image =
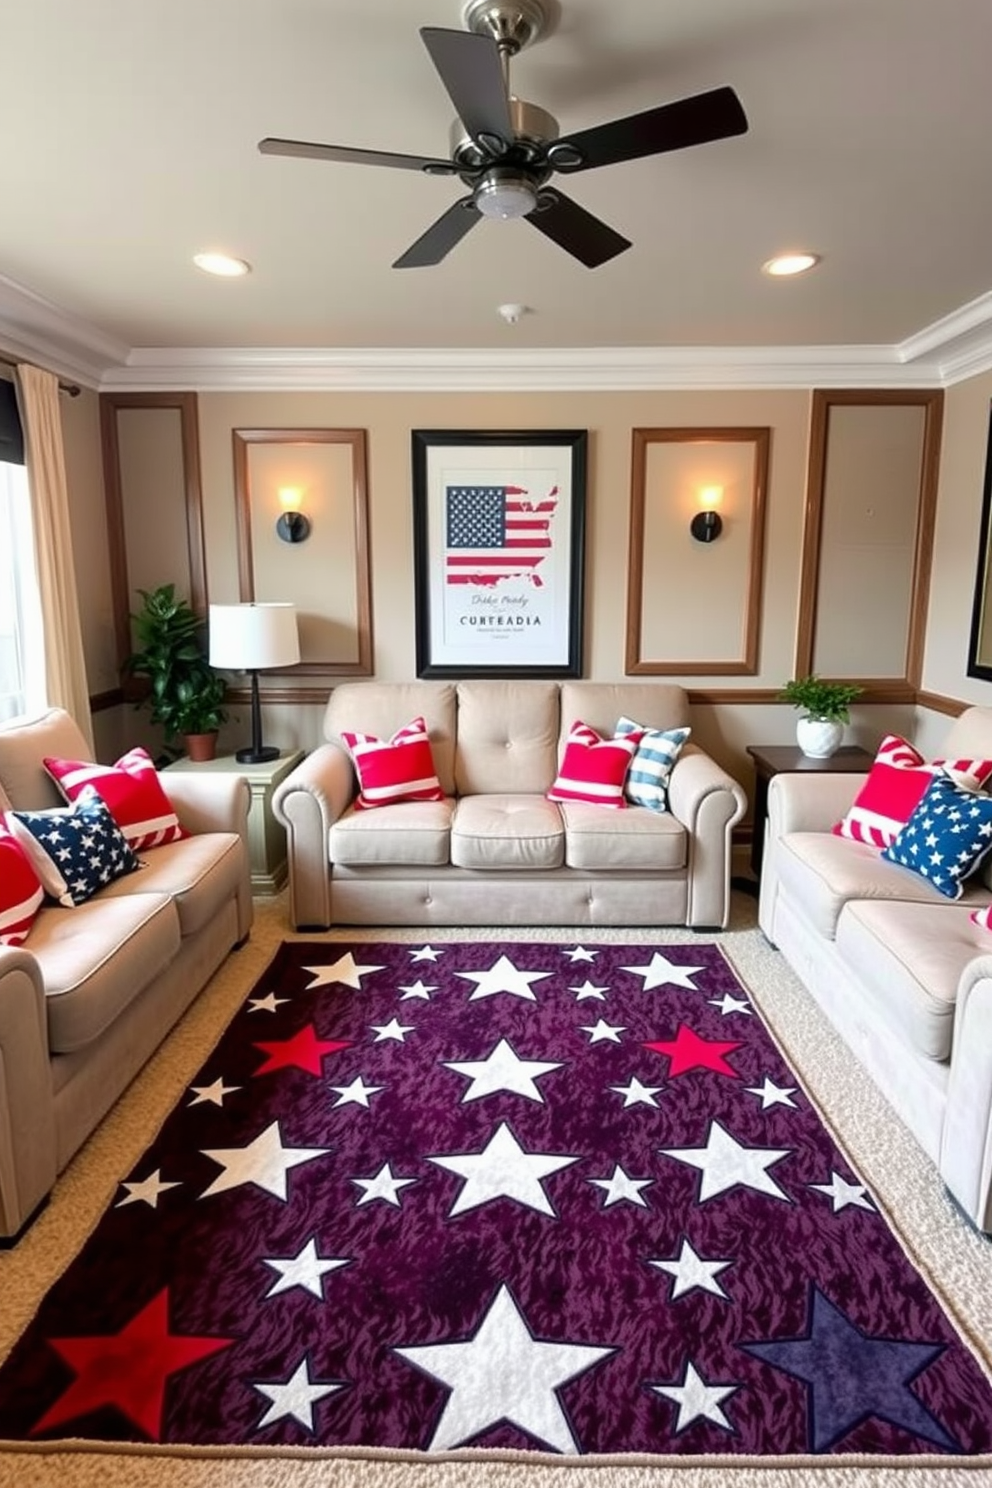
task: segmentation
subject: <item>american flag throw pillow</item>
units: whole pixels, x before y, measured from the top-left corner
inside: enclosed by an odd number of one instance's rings
[[[971,777],[983,788],[992,775],[992,760],[967,758],[927,762],[914,746],[900,736],[887,735],[882,740],[866,781],[844,819],[832,828],[835,834],[881,849],[890,846],[910,818],[940,769]]]
[[[0,945],[15,946],[23,943],[42,904],[44,893],[41,882],[17,840],[0,820]]]
[[[624,785],[627,773],[644,733],[639,728],[606,740],[584,722],[575,721],[570,728],[558,776],[547,794],[549,800],[560,802],[582,802],[616,808],[625,808]]]
[[[44,759],[44,765],[69,804],[76,801],[87,786],[92,786],[106,803],[133,851],[138,852],[180,840],[190,835],[181,825],[174,809],[160,781],[153,761],[144,748],[135,747],[118,759],[112,767],[89,762],[49,757]]]
[[[353,804],[357,811],[400,802],[443,801],[444,795],[436,775],[426,723],[423,717],[418,716],[387,740],[363,733],[343,732],[341,736],[350,754],[358,776],[360,791]]]

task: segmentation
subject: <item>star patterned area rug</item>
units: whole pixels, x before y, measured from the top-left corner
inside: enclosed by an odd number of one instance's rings
[[[545,1460],[550,1454],[677,1461],[992,1462],[992,1387],[964,1331],[929,1287],[788,1066],[728,960],[716,945],[419,943],[285,943],[77,1257],[48,1294],[0,1372],[0,1437],[14,1443],[130,1443],[149,1449],[276,1453],[312,1449]]]

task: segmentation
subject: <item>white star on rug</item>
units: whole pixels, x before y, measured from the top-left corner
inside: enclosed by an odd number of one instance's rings
[[[789,1198],[765,1170],[794,1149],[767,1149],[747,1147],[737,1142],[717,1120],[710,1123],[706,1147],[697,1149],[659,1149],[662,1154],[699,1169],[702,1174],[698,1198],[700,1204],[733,1187],[744,1186],[788,1202]]]
[[[509,1126],[503,1122],[480,1153],[462,1153],[426,1158],[431,1162],[466,1180],[449,1213],[449,1218],[498,1198],[505,1197],[555,1218],[556,1214],[542,1186],[542,1180],[580,1160],[578,1157],[526,1152],[519,1145]]]
[[[521,1095],[540,1104],[545,1101],[535,1082],[542,1075],[562,1067],[561,1063],[521,1060],[506,1039],[500,1039],[486,1060],[461,1062],[443,1061],[446,1067],[470,1079],[471,1083],[461,1098],[461,1103],[467,1103],[501,1091]]]
[[[837,1212],[850,1205],[873,1211],[874,1207],[867,1196],[867,1191],[864,1185],[849,1182],[832,1169],[830,1184],[810,1184],[809,1187],[826,1195],[832,1200],[833,1212]]]
[[[157,1209],[158,1198],[164,1191],[181,1185],[178,1181],[174,1182],[161,1181],[161,1169],[157,1169],[141,1182],[125,1182],[121,1185],[127,1190],[126,1195],[119,1200],[114,1207],[120,1207],[140,1201],[145,1202],[153,1209]]]
[[[299,1286],[319,1298],[323,1299],[322,1277],[328,1273],[350,1264],[350,1258],[325,1258],[317,1256],[315,1239],[311,1237],[296,1256],[288,1258],[261,1258],[264,1263],[280,1274],[266,1293],[267,1298]]]
[[[576,1002],[589,999],[606,1000],[605,995],[609,989],[607,985],[602,986],[594,984],[587,978],[584,983],[578,986],[571,986],[567,989],[576,995]]]
[[[397,1041],[401,1043],[405,1043],[405,1035],[409,1032],[414,1030],[415,1025],[403,1025],[394,1017],[389,1023],[382,1025],[370,1025],[376,1036],[373,1042],[388,1041]]]
[[[796,1109],[795,1103],[791,1098],[797,1087],[778,1087],[767,1075],[761,1087],[746,1087],[746,1092],[761,1098],[762,1109],[766,1110],[777,1104]]]
[[[418,949],[409,951],[412,961],[425,961],[436,962],[443,951],[428,944]]]
[[[225,1096],[242,1088],[238,1086],[227,1086],[219,1076],[212,1084],[200,1087],[190,1087],[194,1098],[189,1102],[190,1106],[200,1103],[211,1103],[222,1107]]]
[[[503,1284],[472,1340],[394,1349],[397,1354],[451,1390],[427,1450],[443,1451],[468,1441],[499,1421],[507,1420],[527,1434],[563,1453],[576,1453],[579,1449],[556,1390],[611,1354],[614,1348],[541,1341],[534,1339],[507,1286]]]
[[[402,1188],[416,1182],[415,1178],[394,1177],[388,1161],[372,1178],[353,1178],[349,1180],[364,1191],[356,1203],[356,1208],[375,1201],[386,1202],[398,1208],[402,1206],[399,1193]]]
[[[360,1073],[348,1086],[330,1086],[330,1089],[340,1097],[337,1101],[333,1103],[332,1109],[336,1109],[344,1105],[353,1103],[370,1109],[370,1096],[383,1090],[385,1086],[366,1085]]]
[[[263,1011],[275,1012],[278,1005],[286,1003],[289,999],[276,997],[275,993],[270,993],[263,997],[249,999],[248,1008],[250,1012]]]
[[[692,980],[693,976],[705,970],[704,966],[681,966],[672,962],[661,953],[655,952],[647,965],[621,967],[623,971],[642,976],[644,981],[642,990],[647,991],[657,987],[669,985],[682,987],[694,991],[699,990]]]
[[[733,1264],[731,1259],[705,1260],[697,1254],[687,1238],[683,1238],[681,1250],[677,1259],[666,1260],[650,1259],[649,1264],[671,1275],[674,1279],[670,1301],[697,1289],[701,1289],[728,1300],[727,1294],[715,1278],[720,1271]]]
[[[734,997],[728,993],[719,999],[708,999],[709,1003],[718,1008],[724,1016],[733,1013],[740,1013],[752,1017],[752,1010],[746,1001]]]
[[[649,1178],[641,1180],[632,1178],[618,1165],[614,1165],[613,1173],[609,1179],[592,1179],[586,1180],[604,1191],[605,1196],[602,1209],[621,1202],[629,1202],[640,1207],[649,1208],[647,1202],[640,1190],[655,1181]]]
[[[658,1104],[654,1097],[663,1091],[664,1087],[646,1087],[635,1077],[631,1077],[629,1084],[624,1087],[617,1086],[609,1087],[611,1091],[624,1096],[624,1109],[638,1104],[642,1104],[657,1108]]]
[[[224,1169],[203,1193],[201,1198],[250,1183],[285,1201],[287,1197],[287,1174],[289,1169],[325,1155],[330,1149],[283,1147],[279,1123],[275,1120],[258,1136],[244,1147],[227,1149],[201,1149],[202,1153]]]
[[[430,1000],[430,994],[438,988],[438,984],[426,984],[419,979],[414,984],[402,985],[398,989],[401,995],[399,1000],[417,999]]]
[[[649,1388],[678,1404],[679,1408],[675,1429],[677,1435],[696,1419],[703,1418],[727,1430],[733,1429],[720,1407],[723,1400],[736,1391],[739,1385],[735,1383],[727,1385],[707,1385],[696,1371],[691,1361],[687,1361],[681,1386],[653,1384]]]
[[[455,972],[459,976],[477,983],[468,1000],[475,1000],[505,992],[530,1001],[537,1000],[530,983],[552,976],[551,971],[527,972],[519,970],[506,955],[501,955],[489,970],[481,971]]]
[[[386,968],[380,965],[364,964],[356,964],[353,953],[349,952],[330,965],[304,966],[304,970],[313,974],[314,980],[308,983],[306,990],[311,990],[317,987],[338,984],[345,985],[361,991],[361,978]]]
[[[252,1387],[271,1401],[271,1405],[257,1425],[256,1430],[290,1415],[312,1435],[315,1428],[313,1413],[314,1403],[343,1388],[343,1384],[328,1382],[317,1383],[310,1381],[308,1359],[305,1355],[290,1378],[284,1382],[253,1382]]]
[[[580,1029],[590,1034],[590,1044],[603,1041],[608,1041],[619,1044],[621,1042],[620,1035],[625,1029],[627,1025],[611,1025],[600,1018],[595,1025],[582,1025]]]
[[[563,954],[573,963],[581,961],[589,963],[593,961],[598,954],[597,950],[588,949],[580,945],[578,945],[573,948],[567,950],[563,950]]]

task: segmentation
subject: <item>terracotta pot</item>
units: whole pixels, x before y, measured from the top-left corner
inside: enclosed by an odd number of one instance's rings
[[[187,756],[191,760],[200,762],[212,760],[216,757],[218,731],[207,732],[209,733],[184,735],[184,740]]]

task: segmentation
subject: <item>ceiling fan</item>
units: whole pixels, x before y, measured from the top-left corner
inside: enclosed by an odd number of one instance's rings
[[[550,4],[545,0],[468,0],[463,12],[465,31],[426,27],[419,32],[458,115],[451,131],[449,159],[404,154],[268,137],[258,142],[261,153],[414,170],[430,175],[457,176],[469,189],[393,265],[394,269],[437,265],[483,216],[506,219],[520,216],[590,269],[603,264],[632,246],[629,241],[548,182],[556,173],[567,174],[697,145],[744,133],[749,123],[734,89],[721,87],[560,138],[557,122],[549,112],[512,95],[509,84],[509,59],[547,29]]]

